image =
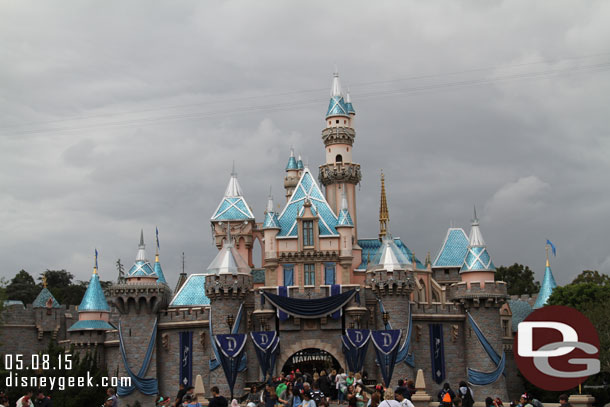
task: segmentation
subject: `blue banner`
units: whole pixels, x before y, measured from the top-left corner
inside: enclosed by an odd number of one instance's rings
[[[286,286],[293,286],[294,284],[294,266],[291,264],[284,264],[283,267],[283,274],[284,278],[283,285]]]
[[[396,357],[401,336],[401,330],[382,330],[378,331],[372,331],[371,336],[377,356],[377,360],[381,371],[385,386],[389,387],[391,383],[391,379],[396,361]]]
[[[335,296],[341,294],[341,285],[337,284],[332,284],[331,287],[330,292],[331,290],[331,296]],[[342,314],[342,309],[341,309],[331,314],[332,319],[337,319],[341,318]]]
[[[363,367],[370,337],[372,332],[368,330],[352,329],[347,329],[345,335],[342,336],[343,349],[350,372],[360,372]]]
[[[443,382],[445,378],[444,342],[443,341],[443,328],[442,324],[429,324],[430,342],[430,350],[433,380],[439,384]]]
[[[262,331],[260,332],[251,332],[250,335],[254,343],[257,356],[262,372],[263,378],[273,374],[273,369],[275,365],[275,358],[279,350],[279,343],[280,339],[276,331]]]
[[[193,386],[192,375],[192,359],[193,355],[192,351],[193,341],[193,334],[192,330],[187,332],[179,332],[180,352],[180,383],[186,387]]]
[[[277,295],[281,297],[288,297],[288,288],[285,284],[284,286],[278,286],[277,289]],[[281,310],[278,307],[277,314],[278,318],[280,321],[284,321],[288,319],[289,315],[285,312]]]
[[[242,353],[245,347],[246,339],[246,334],[223,334],[219,335],[215,335],[214,340],[219,351],[219,358],[229,386],[231,395],[231,399],[233,399],[233,393]]]
[[[325,263],[325,284],[328,285],[332,285],[336,283],[335,263]]]

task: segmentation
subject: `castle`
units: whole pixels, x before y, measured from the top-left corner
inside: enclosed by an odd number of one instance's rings
[[[148,260],[142,233],[133,267],[128,272],[124,283],[114,285],[104,294],[96,265],[80,307],[61,306],[45,286],[32,304],[7,303],[0,332],[1,354],[43,352],[50,339],[81,351],[94,350],[110,372],[146,378],[125,391],[126,402],[138,400],[148,403],[153,388],[163,394],[174,394],[180,382],[193,385],[195,375],[202,374],[206,390],[217,384],[223,393],[228,394],[227,380],[219,363],[213,335],[235,332],[276,331],[281,339],[273,371],[347,368],[341,337],[346,329],[401,329],[406,351],[396,362],[392,383],[398,378],[414,378],[417,369],[424,369],[428,394],[435,394],[445,381],[454,385],[467,378],[469,368],[487,376],[500,369],[504,372],[474,393],[478,399],[487,395],[514,398],[522,390],[512,355],[513,331],[534,307],[543,306],[555,285],[548,261],[543,287],[535,305],[532,299],[509,298],[505,282],[494,281],[495,268],[475,214],[469,234],[459,227],[449,229],[434,260],[429,256],[422,263],[401,239],[390,235],[388,210],[383,175],[381,179],[380,228],[377,235],[362,237],[358,231],[357,186],[361,179],[361,169],[352,156],[356,137],[355,112],[349,94],[343,94],[337,73],[334,75],[322,139],[326,157],[316,177],[291,150],[284,177],[285,203],[279,212],[270,195],[262,223],[257,221],[233,172],[225,192],[210,221],[218,254],[203,274],[180,274],[175,290],[167,286],[157,249],[153,264]],[[266,294],[275,294],[287,299],[318,300],[353,292],[338,312],[307,317],[281,310],[271,301],[265,301]],[[252,340],[246,341],[244,360],[236,379],[236,390],[263,379]],[[363,364],[370,380],[382,381],[373,350],[369,349]],[[262,268],[253,268],[253,250],[256,244],[262,249]],[[477,335],[481,334],[495,352],[495,358],[482,345]]]

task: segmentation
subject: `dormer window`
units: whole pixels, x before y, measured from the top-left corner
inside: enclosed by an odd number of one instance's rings
[[[338,154],[337,156],[336,154],[336,162],[338,163],[342,163],[343,159],[342,160],[342,155]]]
[[[313,222],[314,221],[303,221],[303,245],[306,246],[313,246],[314,244]]]

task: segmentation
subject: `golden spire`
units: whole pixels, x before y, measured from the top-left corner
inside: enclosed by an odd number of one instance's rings
[[[389,220],[389,213],[387,203],[384,178],[383,170],[381,173],[381,188],[380,209],[380,213],[379,217],[380,227],[379,237],[380,239],[387,235],[388,224]]]
[[[47,288],[47,279],[46,274],[47,273],[43,274],[42,279],[43,287],[46,288]]]
[[[549,245],[547,245],[549,244],[545,245],[546,255],[546,267],[550,267],[549,258]]]
[[[97,274],[98,272],[98,253],[96,248],[95,250],[95,258],[94,269],[93,274]]]

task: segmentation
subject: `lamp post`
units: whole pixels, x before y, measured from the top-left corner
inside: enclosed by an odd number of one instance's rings
[[[383,316],[382,317],[384,324],[385,325],[387,325],[390,318],[389,313],[387,312],[383,312]]]

